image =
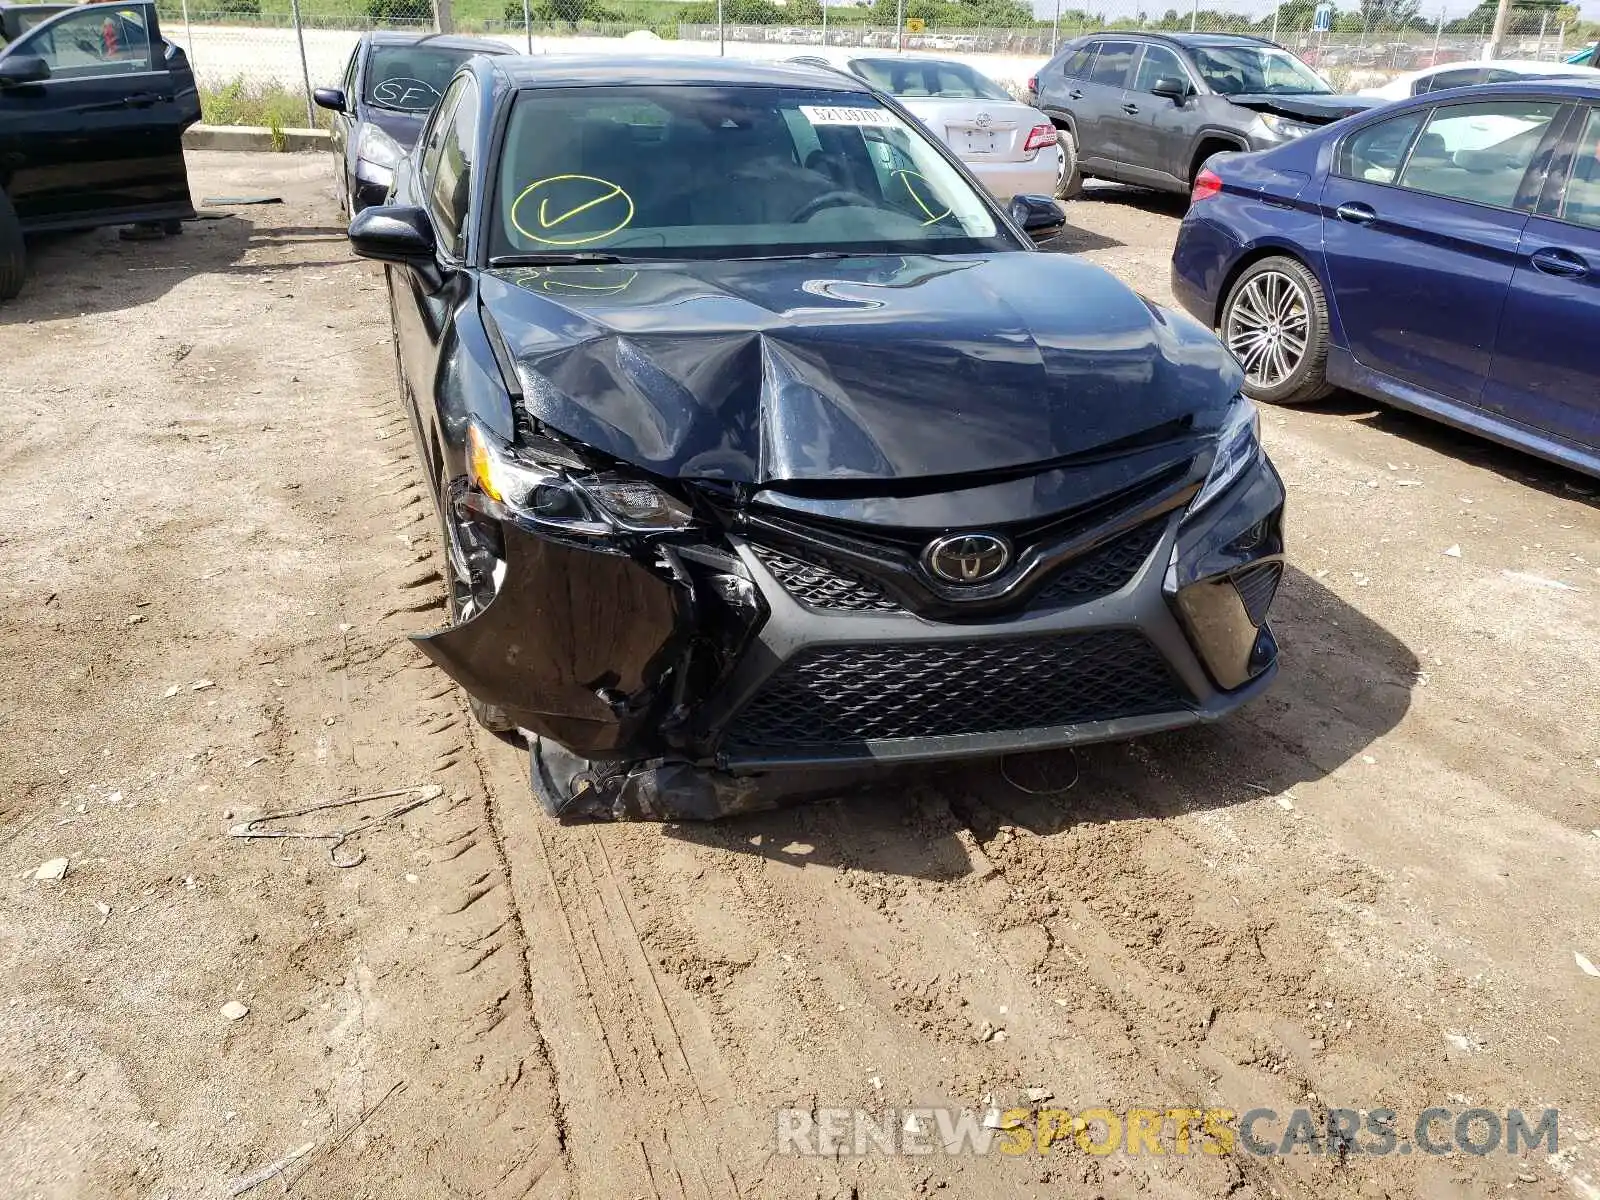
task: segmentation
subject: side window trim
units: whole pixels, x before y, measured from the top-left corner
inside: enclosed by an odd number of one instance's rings
[[[428,148],[427,155],[434,159],[433,169],[424,171],[426,191],[424,203],[437,233],[442,232],[439,215],[440,204],[435,187],[447,142],[453,137],[461,111],[470,105],[475,135],[478,118],[479,91],[476,80],[471,74],[457,76],[446,93],[462,83],[460,94],[452,104],[446,121],[444,97],[435,110],[440,138],[438,146]],[[472,189],[472,175],[475,163],[469,160],[467,164],[468,190],[463,212],[454,223],[454,244],[440,244],[439,248],[448,259],[459,263],[468,258]]]
[[[1575,165],[1580,143],[1591,112],[1600,112],[1600,106],[1582,102],[1569,104],[1564,114],[1560,114],[1552,124],[1559,130],[1540,191],[1533,209],[1535,215],[1562,221],[1567,189]],[[1540,158],[1536,152],[1535,163]]]
[[[460,97],[452,98],[451,93],[454,87],[454,80],[432,111],[419,137],[417,146],[420,151],[418,158],[418,184],[431,194],[433,168],[437,163],[435,138],[441,136],[447,116],[452,118]]]

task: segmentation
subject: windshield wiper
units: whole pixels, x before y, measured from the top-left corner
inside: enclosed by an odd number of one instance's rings
[[[492,256],[488,265],[492,267],[500,267],[583,264],[619,264],[627,261],[623,257],[613,254],[598,252],[571,252],[567,253],[533,253]]]
[[[833,260],[851,257],[871,256],[873,252],[851,252],[826,250],[813,252],[759,256],[741,256],[736,261],[772,261],[795,260]]]

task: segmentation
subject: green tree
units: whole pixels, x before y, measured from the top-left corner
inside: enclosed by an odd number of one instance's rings
[[[430,0],[365,0],[365,11],[369,20],[376,24],[395,22],[404,22],[411,25],[418,21],[431,19],[433,14]]]
[[[1269,13],[1255,23],[1255,29],[1268,33],[1276,27],[1280,35],[1309,31],[1313,24],[1317,0],[1286,0],[1273,13]]]
[[[1556,0],[1518,0],[1508,15],[1506,33],[1516,35],[1534,35],[1539,33],[1542,24],[1548,34],[1559,30],[1572,11],[1572,6],[1563,4]],[[1466,16],[1445,23],[1445,32],[1487,36],[1493,30],[1497,6],[1494,0],[1483,0]]]

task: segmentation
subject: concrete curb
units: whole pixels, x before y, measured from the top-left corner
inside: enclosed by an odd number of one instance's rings
[[[237,126],[212,126],[197,124],[186,129],[182,138],[185,149],[241,151],[271,151],[281,148],[274,145],[272,131],[265,127]],[[286,151],[320,151],[329,149],[331,145],[328,131],[319,129],[286,129],[281,131],[282,149]]]

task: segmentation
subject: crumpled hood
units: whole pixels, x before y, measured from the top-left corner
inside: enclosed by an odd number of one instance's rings
[[[1297,95],[1247,94],[1226,96],[1231,103],[1259,111],[1269,112],[1312,123],[1326,124],[1389,102],[1384,99],[1370,96],[1309,93]]]
[[[531,416],[585,444],[658,475],[767,484],[784,481],[913,479],[980,473],[1069,458],[1196,415],[1206,429],[1242,383],[1239,368],[1208,330],[1183,315],[1151,305],[1101,269],[1058,254],[1017,252],[980,256],[871,256],[831,260],[729,261],[509,268],[484,273],[480,293],[486,315],[507,344]]]

